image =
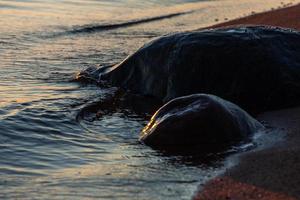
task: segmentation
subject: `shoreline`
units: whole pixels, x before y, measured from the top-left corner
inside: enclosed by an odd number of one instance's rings
[[[244,153],[237,155],[239,162],[235,165],[225,170],[223,174],[204,184],[194,196],[194,200],[219,200],[223,199],[246,200],[295,200],[300,199],[300,120],[300,107],[295,107],[282,110],[270,111],[259,115],[258,119],[267,123],[273,130],[278,130],[284,139],[264,148],[260,148]],[[278,26],[286,28],[290,28],[300,30],[300,4],[279,9],[256,14],[211,26],[206,28],[214,28],[235,26],[244,25],[261,25]]]

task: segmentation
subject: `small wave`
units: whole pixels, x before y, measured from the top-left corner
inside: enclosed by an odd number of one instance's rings
[[[106,91],[103,94],[99,99],[93,100],[82,107],[76,117],[76,121],[79,122],[83,119],[86,119],[87,121],[87,116],[91,114],[92,113],[97,113],[97,115],[101,115],[105,113],[105,114],[114,113],[112,112],[116,110],[115,105],[117,102],[119,96],[123,94],[118,90],[115,88],[111,88]],[[89,121],[94,121],[96,116],[93,116],[91,120],[90,118]],[[99,113],[97,112],[101,109],[102,109],[104,113]]]
[[[97,25],[84,27],[77,29],[73,29],[75,30],[68,31],[68,34],[88,33],[103,31],[127,27],[135,25],[157,21],[165,19],[167,19],[190,13],[192,12],[190,11],[191,12],[186,12],[176,13],[165,15],[154,17],[142,19],[120,23],[104,25]]]
[[[3,3],[0,3],[0,9],[22,9],[25,8],[20,6],[7,4]]]
[[[183,12],[175,13],[164,15],[152,17],[148,18],[140,19],[129,21],[119,23],[100,25],[92,25],[80,26],[79,28],[75,28],[72,30],[60,33],[56,33],[56,34],[52,36],[55,37],[67,35],[80,34],[84,34],[98,32],[107,31],[122,28],[143,24],[161,20],[168,19],[175,17],[192,13],[194,11],[186,11],[188,12]]]

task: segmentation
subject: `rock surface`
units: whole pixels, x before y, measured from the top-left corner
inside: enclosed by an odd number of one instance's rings
[[[213,95],[201,94],[193,94],[195,95],[186,96],[177,98],[169,102],[159,109],[151,119],[148,125],[144,129],[141,134],[140,141],[155,148],[166,149],[170,148],[174,149],[182,147],[184,149],[187,147],[217,145],[221,146],[231,144],[247,138],[255,132],[264,127],[261,124],[236,105],[230,102]]]
[[[197,93],[210,93],[234,102],[251,113],[256,113],[271,109],[300,104],[300,32],[284,29],[259,26],[257,27],[236,27],[181,33],[165,36],[150,42],[119,64],[99,71],[99,81],[108,83],[113,86],[121,87],[135,94],[151,96],[165,102],[177,97]]]

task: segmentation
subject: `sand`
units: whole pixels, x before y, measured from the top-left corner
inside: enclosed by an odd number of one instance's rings
[[[268,147],[261,149],[257,149],[240,155],[239,162],[235,167],[226,170],[224,174],[209,182],[200,188],[194,199],[201,200],[220,200],[224,199],[229,200],[292,200],[300,199],[300,107],[282,110],[269,112],[260,115],[258,118],[264,121],[275,130],[279,130],[279,133],[282,134],[283,139]],[[300,30],[300,5],[255,15],[216,25],[212,27],[230,26],[240,24],[251,24],[272,25],[296,29]]]
[[[300,199],[300,115],[300,107],[265,113],[259,116],[259,119],[264,121],[276,130],[280,130],[280,132],[284,138],[270,147],[262,150],[256,150],[241,155],[239,164],[232,168],[227,170],[222,176],[210,181],[198,195],[196,199],[206,200],[215,199],[233,199],[237,200],[242,199],[260,199],[267,200],[272,199],[289,200]]]
[[[210,27],[208,28],[213,28],[230,26],[240,24],[253,24],[277,26],[282,27],[295,29],[300,30],[300,3],[299,5],[293,6],[288,6],[288,7],[276,10],[263,13],[255,14],[251,15],[247,17],[234,20],[223,23],[217,24]],[[285,4],[288,5],[290,4]]]

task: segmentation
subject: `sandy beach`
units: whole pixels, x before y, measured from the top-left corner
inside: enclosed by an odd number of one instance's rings
[[[239,163],[232,168],[226,170],[224,174],[209,182],[199,189],[199,193],[195,195],[194,199],[201,200],[219,200],[223,199],[246,200],[254,200],[258,199],[265,200],[293,200],[300,199],[300,133],[300,107],[264,113],[258,116],[259,120],[266,122],[272,129],[279,131],[283,139],[270,146],[262,149],[258,149],[242,154],[239,159]],[[251,16],[215,25],[211,28],[219,27],[249,24],[258,25],[270,25],[296,29],[300,30],[300,5],[294,6],[259,14],[255,14]]]
[[[283,27],[296,29],[300,31],[300,6],[299,4],[294,6],[289,6],[289,4],[286,4],[287,7],[280,9],[251,15],[244,18],[241,18],[226,22],[214,25],[208,28],[214,28],[230,26],[237,25],[251,25],[251,24],[255,25],[259,24],[260,25],[267,25]]]

